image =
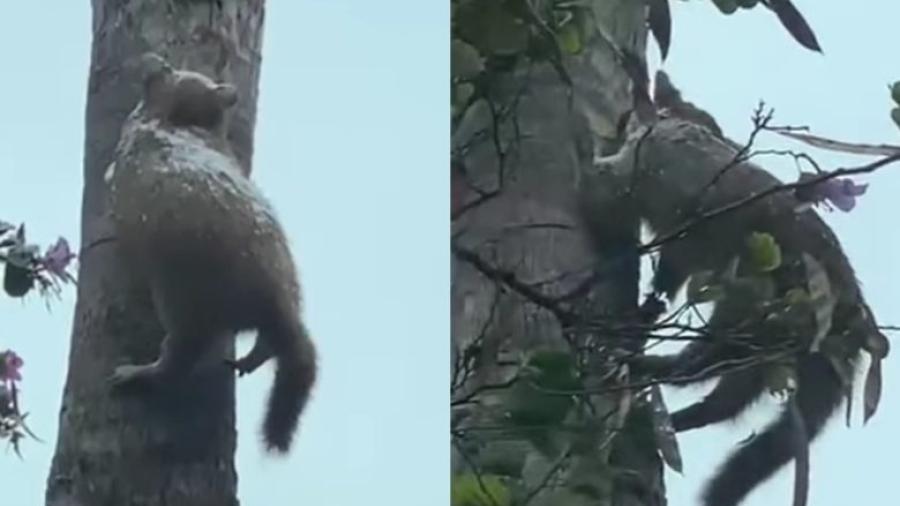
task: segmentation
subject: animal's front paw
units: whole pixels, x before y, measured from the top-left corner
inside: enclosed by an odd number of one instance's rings
[[[155,364],[138,365],[126,364],[117,367],[107,381],[112,388],[116,389],[134,386],[151,384],[156,376],[156,369]]]

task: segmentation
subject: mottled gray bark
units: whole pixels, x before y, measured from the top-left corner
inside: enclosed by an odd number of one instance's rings
[[[616,122],[632,105],[630,82],[608,43],[595,37],[580,55],[566,58],[566,67],[574,82],[570,103],[566,86],[548,64],[531,70],[529,77],[517,75],[496,95],[500,102],[510,102],[513,96],[521,92],[514,121],[504,122],[496,129],[487,104],[475,104],[454,132],[453,147],[469,146],[461,157],[471,183],[485,190],[497,187],[499,167],[503,166],[503,187],[497,196],[463,214],[453,222],[454,246],[475,254],[493,267],[513,274],[517,282],[533,287],[548,298],[567,293],[589,276],[596,265],[605,262],[590,245],[576,214],[576,189],[580,178],[591,167],[594,156],[609,148],[605,139],[616,137]],[[452,340],[457,350],[481,336],[481,366],[466,387],[470,391],[508,379],[509,370],[496,362],[514,357],[516,350],[563,343],[562,328],[554,314],[507,283],[499,282],[456,254],[452,264]],[[614,481],[608,505],[665,505],[661,463],[654,448],[646,444],[630,444],[628,433],[621,436],[609,459],[614,466],[634,471]],[[619,258],[615,275],[605,277],[583,297],[579,313],[628,320],[636,313],[639,266],[637,257],[623,261]],[[591,2],[598,26],[619,46],[643,56],[647,39],[643,3],[630,0],[596,0]],[[454,454],[454,469],[461,469],[464,459]],[[473,192],[467,192],[466,200],[477,198]],[[488,132],[478,143],[479,131]]]
[[[48,478],[46,504],[56,506],[149,505],[184,506],[236,506],[234,375],[214,359],[183,390],[174,395],[137,397],[111,393],[106,381],[116,364],[143,363],[156,359],[162,334],[144,287],[130,286],[109,227],[104,171],[111,160],[122,122],[138,101],[140,88],[138,58],[148,49],[165,55],[170,62],[235,84],[241,93],[228,133],[238,158],[249,167],[252,152],[265,0],[177,1],[141,1],[93,0],[93,42],[87,104],[80,270],[68,374],[62,402],[56,452]],[[231,344],[218,357],[234,355]]]

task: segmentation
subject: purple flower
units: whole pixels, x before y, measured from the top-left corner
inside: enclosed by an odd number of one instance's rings
[[[24,361],[15,352],[8,350],[0,354],[0,381],[6,383],[18,381],[22,379],[20,368],[24,365]]]
[[[799,200],[815,203],[821,203],[827,200],[832,205],[842,211],[847,212],[851,211],[856,205],[856,198],[866,193],[868,184],[858,184],[849,178],[830,178],[805,188],[798,188],[795,194]],[[822,177],[822,174],[808,173],[801,173],[799,180],[800,183]]]
[[[70,249],[68,243],[64,238],[60,237],[54,245],[50,246],[44,256],[39,261],[47,271],[56,276],[68,280],[70,275],[65,271],[69,264],[76,256]]]

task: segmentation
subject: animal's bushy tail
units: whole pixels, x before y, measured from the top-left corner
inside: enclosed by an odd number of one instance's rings
[[[289,329],[262,329],[260,334],[267,333],[265,340],[273,349],[277,364],[273,386],[270,395],[263,425],[263,436],[268,450],[285,453],[289,450],[299,422],[299,418],[308,400],[317,375],[316,350],[303,325],[299,321],[290,325]]]
[[[733,453],[705,488],[702,501],[705,506],[735,506],[752,490],[793,458],[793,426],[789,407],[786,407],[777,420],[772,423],[761,433]],[[831,363],[823,355],[815,354],[802,357],[797,372],[797,389],[795,395],[810,441],[819,434],[827,421],[843,400],[844,392],[841,380]]]

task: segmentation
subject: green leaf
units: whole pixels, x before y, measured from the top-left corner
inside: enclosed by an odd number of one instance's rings
[[[667,57],[671,39],[671,27],[672,23],[668,0],[650,0],[648,10],[647,22],[650,31],[659,46],[661,58],[664,62]]]
[[[658,385],[654,385],[651,389],[650,396],[650,405],[652,412],[654,432],[658,448],[665,463],[672,469],[680,474],[683,472],[683,465],[679,447],[668,409],[662,396],[661,389]]]
[[[900,81],[896,81],[898,82],[893,83],[890,87],[891,96],[895,103],[900,104]]]
[[[822,51],[814,32],[797,8],[793,4],[790,0],[768,0],[768,6],[777,16],[783,25],[797,42],[808,49],[821,53]]]
[[[882,388],[881,359],[873,357],[867,375],[864,390],[864,424],[876,413],[880,401]]]
[[[899,128],[900,126],[900,107],[896,107],[891,110],[891,117],[892,119]]]
[[[845,393],[844,395],[846,403],[845,418],[845,423],[848,428],[852,427],[851,426],[851,422],[853,405],[853,400],[852,389],[845,389]]]
[[[583,388],[576,370],[574,357],[569,352],[552,350],[535,351],[529,356],[520,374],[520,379],[505,393],[504,404],[510,421],[521,435],[527,439],[541,451],[549,455],[556,453],[561,443],[558,429],[576,404],[574,394]]]
[[[451,77],[466,80],[471,79],[475,77],[484,70],[484,65],[483,60],[477,49],[473,46],[461,40],[454,39],[451,44]]]
[[[492,475],[477,475],[473,473],[466,473],[453,476],[451,483],[451,506],[510,506],[512,502],[509,489],[500,477]]]
[[[581,52],[583,48],[582,37],[580,32],[576,24],[572,22],[569,22],[559,29],[558,34],[560,45],[564,51],[570,54],[577,54]]]
[[[557,390],[575,390],[580,386],[575,365],[575,358],[569,351],[544,350],[531,353],[526,363],[526,369],[539,387]]]
[[[577,391],[581,385],[575,369],[575,359],[569,352],[550,350],[534,352],[528,359],[522,372],[522,381],[517,382],[508,392],[507,401],[510,419],[517,425],[550,425],[559,423],[564,419],[575,402],[572,395],[545,391]]]
[[[872,328],[874,325],[868,329],[863,345],[863,348],[871,354],[873,358],[885,358],[889,352],[890,346],[889,342],[885,336],[880,332]]]
[[[573,12],[568,4],[563,8],[562,4],[546,5],[541,1],[538,6],[531,0],[505,0],[505,7],[519,19],[524,21],[529,33],[526,55],[533,61],[547,62],[551,64],[558,76],[569,88],[570,93],[573,83],[564,63],[563,52],[556,29],[547,21],[562,22],[573,18]],[[548,17],[546,7],[557,10]],[[583,19],[587,16],[574,15],[574,20]],[[581,40],[584,41],[587,32],[582,32]],[[583,8],[585,12],[589,8]]]
[[[520,381],[509,389],[506,402],[510,419],[514,424],[531,427],[538,426],[544,426],[548,429],[553,425],[558,424],[563,421],[574,404],[574,399],[570,396],[544,394],[527,381]]]
[[[476,0],[460,6],[456,12],[457,29],[462,38],[476,47],[483,54],[493,54],[510,55],[524,52],[528,45],[530,31],[528,26],[504,7],[504,3],[500,0]]]
[[[767,233],[754,232],[747,238],[746,243],[748,250],[751,264],[757,272],[770,272],[778,268],[782,262],[782,255],[781,250],[776,240],[772,235]]]
[[[3,285],[5,293],[11,297],[22,297],[28,293],[35,285],[35,279],[30,269],[18,267],[14,262],[6,261],[4,268]]]

